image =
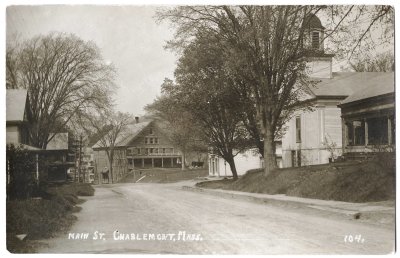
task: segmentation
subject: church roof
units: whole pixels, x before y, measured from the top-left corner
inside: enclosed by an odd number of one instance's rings
[[[377,88],[381,87],[380,84],[390,84],[391,82],[392,88],[394,83],[393,72],[339,72],[337,73],[332,73],[333,78],[329,79],[320,79],[314,87],[310,87],[310,90],[315,97],[339,97],[346,98],[359,91],[361,91],[373,85]],[[374,90],[379,92],[379,89]]]

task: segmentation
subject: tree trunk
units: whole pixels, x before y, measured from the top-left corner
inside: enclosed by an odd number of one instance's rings
[[[113,173],[113,167],[111,164],[110,166],[109,173],[110,171],[109,179],[109,181],[111,177],[111,183],[112,185],[114,180]]]
[[[111,183],[115,182],[114,181],[113,172],[113,155],[114,155],[113,151],[110,151],[109,155],[108,153],[109,167],[109,181],[111,177]]]
[[[275,145],[275,140],[271,129],[265,129],[264,146],[264,175],[267,176],[269,175],[271,171],[277,168],[275,150],[276,150]]]
[[[236,180],[238,179],[238,176],[235,164],[233,155],[231,155],[231,156],[226,159],[226,160],[230,166],[231,171],[233,176],[233,179]]]
[[[182,169],[183,171],[185,168],[185,157],[186,159],[185,151],[182,151],[182,167],[181,165]]]

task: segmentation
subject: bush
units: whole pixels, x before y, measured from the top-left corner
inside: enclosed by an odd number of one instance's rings
[[[65,232],[75,222],[76,218],[72,213],[80,211],[80,207],[75,206],[84,200],[78,199],[77,195],[94,195],[94,190],[91,185],[87,184],[63,184],[65,185],[49,186],[46,192],[43,192],[45,198],[38,198],[19,200],[21,199],[11,200],[7,201],[6,205],[7,239],[7,247],[9,251],[14,253],[23,252],[33,252],[34,248],[29,241],[22,241],[15,239],[15,235],[20,234],[27,234],[26,240],[30,240],[48,238],[53,236],[59,232]]]
[[[11,199],[25,199],[33,195],[36,190],[37,192],[37,182],[34,176],[36,162],[35,161],[35,155],[31,152],[27,151],[22,145],[16,146],[13,144],[7,144],[6,156],[7,172],[7,197]]]

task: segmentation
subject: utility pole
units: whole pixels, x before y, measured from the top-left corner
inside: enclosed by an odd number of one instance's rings
[[[73,143],[74,141],[75,157],[75,165],[74,176],[74,180],[72,181],[76,182],[77,178],[78,162],[78,156],[77,158],[78,152],[78,141],[74,136],[74,140]]]
[[[81,174],[81,169],[82,153],[82,134],[80,134],[79,145],[79,158],[78,163],[79,161],[78,165],[79,163],[78,168],[78,183],[80,182]]]

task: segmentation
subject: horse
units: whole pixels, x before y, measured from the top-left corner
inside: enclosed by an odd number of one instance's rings
[[[109,180],[109,171],[108,170],[106,171],[101,172],[102,176],[102,183],[103,181],[103,184],[106,179],[108,184],[110,183]]]

